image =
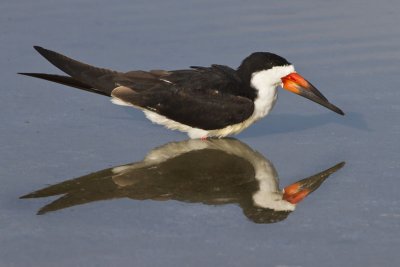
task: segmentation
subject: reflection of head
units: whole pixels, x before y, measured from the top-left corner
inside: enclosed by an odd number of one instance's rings
[[[263,224],[274,223],[279,222],[286,219],[288,216],[292,211],[283,211],[285,210],[277,211],[272,209],[259,207],[254,205],[255,204],[251,201],[247,201],[249,202],[240,203],[241,208],[243,209],[243,213],[245,214],[248,219],[256,223]]]

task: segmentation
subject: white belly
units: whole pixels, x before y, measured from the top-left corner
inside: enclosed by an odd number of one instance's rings
[[[174,130],[178,130],[182,132],[186,132],[189,136],[189,137],[193,139],[209,137],[219,137],[219,138],[240,133],[242,131],[251,125],[258,120],[265,116],[270,112],[274,105],[277,99],[277,92],[275,88],[272,93],[268,97],[268,101],[261,99],[256,99],[255,104],[255,108],[253,114],[246,120],[240,123],[234,124],[220,129],[210,130],[206,130],[185,125],[170,119],[166,117],[151,111],[147,110],[143,110],[147,118],[154,123],[162,125],[169,129]]]
[[[219,137],[219,138],[240,133],[242,131],[251,125],[255,122],[268,114],[272,109],[277,99],[277,92],[276,87],[274,87],[259,93],[258,97],[255,100],[254,105],[254,109],[253,113],[249,118],[242,122],[225,127],[220,129],[210,130],[206,130],[189,126],[170,119],[164,116],[152,111],[141,108],[147,118],[151,121],[156,124],[162,125],[169,129],[174,130],[178,130],[182,132],[186,132],[189,136],[189,137],[193,139],[211,137]],[[122,100],[114,97],[110,100],[115,104],[119,105],[134,106],[130,103],[125,102]]]

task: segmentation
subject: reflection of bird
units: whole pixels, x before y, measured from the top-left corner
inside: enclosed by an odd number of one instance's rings
[[[163,125],[170,129],[179,130],[187,133],[192,138],[221,137],[238,133],[269,113],[273,107],[277,98],[276,88],[280,85],[287,90],[307,98],[330,109],[339,114],[344,115],[342,111],[327,100],[315,87],[296,72],[292,64],[285,59],[275,54],[264,52],[256,52],[245,58],[237,70],[221,65],[213,65],[209,67],[191,67],[191,69],[170,71],[158,70],[148,71],[133,71],[125,73],[94,67],[74,60],[52,51],[35,46],[36,50],[49,61],[70,76],[35,73],[19,73],[25,75],[35,77],[59,83],[102,95],[112,97],[112,103],[137,107],[143,111],[148,119],[155,123]]]
[[[94,201],[126,197],[139,200],[175,200],[192,203],[202,203],[210,205],[239,204],[248,218],[257,223],[270,223],[285,219],[288,215],[304,197],[319,187],[322,182],[330,175],[342,167],[345,163],[341,163],[322,172],[286,187],[284,191],[279,189],[277,174],[271,162],[243,143],[234,139],[215,139],[206,141],[196,140],[191,140],[175,143],[170,143],[150,151],[143,161],[107,169],[48,187],[24,196],[21,198],[31,198],[44,197],[63,194],[64,196],[42,208],[38,213],[40,214]]]

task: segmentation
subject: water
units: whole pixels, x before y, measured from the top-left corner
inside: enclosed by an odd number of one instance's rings
[[[0,266],[322,266],[399,266],[400,230],[399,176],[400,92],[396,87],[400,66],[398,1],[346,1],[324,2],[312,0],[298,2],[254,1],[152,2],[110,1],[42,1],[3,1],[0,5],[1,90],[0,173]],[[223,205],[185,198],[171,200],[167,197],[150,200],[113,196],[104,201],[95,201],[36,215],[38,210],[62,196],[32,199],[18,199],[23,195],[91,173],[131,163],[139,163],[151,151],[168,143],[185,141],[186,136],[149,123],[140,112],[111,104],[108,99],[51,83],[17,76],[15,72],[59,72],[32,49],[31,45],[41,45],[89,63],[123,71],[138,69],[178,69],[193,65],[226,64],[234,67],[252,51],[271,51],[282,55],[296,66],[297,71],[319,88],[327,98],[347,113],[342,117],[307,100],[281,90],[279,100],[272,114],[236,137],[252,151],[256,151],[274,167],[279,175],[281,188],[318,173],[344,160],[347,164],[323,182],[317,190],[305,198],[285,219],[275,223],[256,223],[247,217],[240,203],[232,201]]]

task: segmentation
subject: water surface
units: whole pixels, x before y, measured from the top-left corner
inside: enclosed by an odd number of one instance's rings
[[[0,4],[1,91],[0,172],[0,266],[330,266],[399,266],[400,230],[399,176],[400,94],[397,85],[400,62],[400,34],[398,13],[399,1],[345,1],[325,2],[309,0],[299,2],[253,1],[118,1],[5,1]],[[283,221],[268,224],[256,223],[247,216],[238,201],[222,205],[172,198],[167,201],[111,197],[106,201],[95,201],[36,215],[39,209],[59,199],[62,195],[26,200],[18,197],[92,173],[131,163],[140,163],[148,152],[171,142],[185,141],[186,136],[149,123],[140,112],[111,104],[106,98],[47,82],[16,76],[16,72],[59,72],[32,49],[32,45],[40,45],[92,64],[123,71],[138,69],[179,69],[192,65],[227,64],[235,68],[245,56],[254,51],[270,51],[282,55],[296,66],[296,70],[320,89],[328,99],[347,113],[342,117],[307,100],[281,90],[278,102],[271,115],[237,136],[244,144],[270,162],[277,171],[281,188],[323,171],[344,160],[347,164],[323,182],[318,189],[304,199]]]

